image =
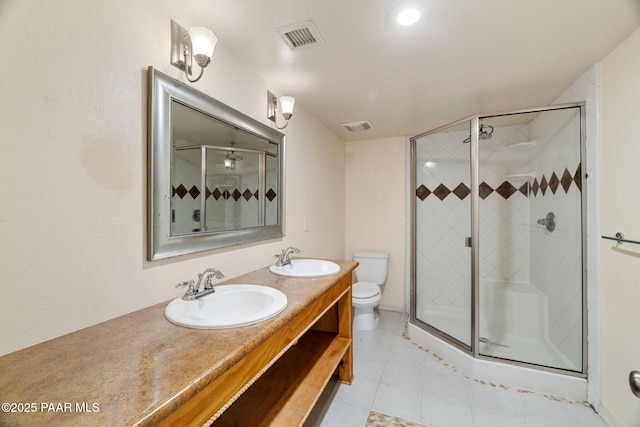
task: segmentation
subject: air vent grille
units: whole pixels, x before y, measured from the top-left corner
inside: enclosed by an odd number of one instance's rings
[[[280,28],[276,30],[287,46],[293,50],[316,45],[323,45],[324,41],[318,30],[311,21],[295,24]]]
[[[291,31],[284,34],[289,40],[295,49],[296,48],[309,44],[315,43],[316,41],[315,37],[311,33],[308,28],[302,28],[302,29]]]
[[[340,124],[348,130],[353,132],[364,131],[369,129],[372,128],[372,123],[368,120],[361,120],[363,121],[347,122],[342,123]]]

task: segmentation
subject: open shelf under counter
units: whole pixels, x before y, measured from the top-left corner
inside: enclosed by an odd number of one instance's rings
[[[248,425],[256,427],[277,426],[297,426],[303,423],[333,374],[340,364],[351,343],[350,339],[326,332],[312,330],[308,332],[291,348],[235,402],[211,425],[217,427]]]

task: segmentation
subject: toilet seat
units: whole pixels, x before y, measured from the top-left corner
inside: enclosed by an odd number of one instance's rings
[[[356,282],[352,287],[352,297],[355,299],[365,299],[369,298],[374,297],[380,294],[380,288],[377,284],[369,282]]]

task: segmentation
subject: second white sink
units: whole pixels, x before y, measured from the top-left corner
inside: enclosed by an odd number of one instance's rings
[[[315,259],[293,259],[289,265],[280,266],[270,265],[270,272],[283,276],[291,277],[310,278],[330,276],[336,274],[340,271],[339,265],[331,261]]]
[[[286,295],[279,290],[265,286],[247,284],[217,285],[214,292],[194,300],[188,301],[178,298],[170,302],[165,310],[165,317],[171,322],[178,325],[192,328],[209,329],[238,327],[253,324],[269,319],[282,311],[287,305]]]

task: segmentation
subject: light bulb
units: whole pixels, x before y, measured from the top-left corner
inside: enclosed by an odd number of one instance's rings
[[[419,10],[410,8],[412,9],[406,9],[400,12],[397,16],[397,22],[399,25],[406,26],[411,25],[415,23],[419,20],[421,15]]]

